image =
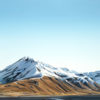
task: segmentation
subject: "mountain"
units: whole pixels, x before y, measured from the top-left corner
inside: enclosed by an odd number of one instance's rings
[[[19,93],[21,92],[25,93],[25,91],[29,94],[31,94],[31,91],[34,95],[38,94],[45,95],[61,94],[59,93],[65,94],[69,94],[69,90],[71,94],[75,94],[79,93],[82,94],[87,93],[91,93],[98,94],[99,90],[100,92],[100,87],[98,83],[99,83],[99,76],[98,77],[96,76],[100,74],[90,73],[80,73],[72,71],[66,68],[57,68],[47,64],[37,61],[36,61],[31,58],[25,57],[14,63],[15,64],[10,65],[0,72],[0,81],[1,85],[0,86],[0,90],[2,90],[2,92],[6,92],[10,91],[10,93],[14,92],[15,94],[17,91],[21,91],[17,93],[21,94]]]
[[[65,80],[72,81],[75,83],[81,82],[85,84],[89,82],[92,84],[94,84],[94,80],[91,79],[91,78],[84,75],[80,75],[74,72],[73,72],[66,68],[57,68],[47,64],[40,62],[38,62],[30,58],[28,58],[24,57],[13,64],[9,66],[5,69],[1,71],[0,76],[0,81],[3,83],[7,83],[17,81],[26,79],[31,78],[40,78],[44,76],[46,76],[58,78],[65,81]]]

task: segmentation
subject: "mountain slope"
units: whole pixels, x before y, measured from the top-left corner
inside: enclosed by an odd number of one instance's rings
[[[83,74],[89,77],[97,83],[100,84],[100,71],[97,71],[93,72],[85,73]]]
[[[23,80],[10,83],[2,85],[0,85],[0,93],[1,95],[12,96],[26,96],[41,95],[60,95],[58,96],[63,95],[84,95],[95,94],[99,94],[100,92],[92,89],[93,88],[90,88],[81,83],[81,86],[84,88],[78,87],[75,85],[69,82],[66,83],[60,80],[53,77],[49,77],[45,76],[43,78],[39,79],[33,79],[35,78],[31,79]]]
[[[20,80],[30,78],[37,78],[42,76],[42,74],[37,70],[36,65],[37,64],[33,59],[23,58],[21,59],[15,63],[9,66],[5,69],[2,71],[1,70],[0,77],[0,81],[3,83],[7,83]]]

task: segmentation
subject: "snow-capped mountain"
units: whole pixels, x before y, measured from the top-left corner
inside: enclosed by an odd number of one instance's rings
[[[82,75],[69,70],[70,69],[64,68],[57,68],[47,64],[40,62],[38,62],[30,58],[24,57],[13,64],[9,66],[5,69],[0,72],[0,82],[5,83],[6,83],[22,80],[32,78],[42,78],[44,76],[54,77],[58,79],[60,79],[66,82],[69,81],[76,84],[80,84],[80,82],[86,84],[90,83],[93,84],[94,84],[94,82],[93,78],[90,78],[89,75],[85,74],[82,74]]]

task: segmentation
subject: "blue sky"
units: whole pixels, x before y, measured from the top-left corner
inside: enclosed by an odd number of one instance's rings
[[[52,65],[54,66],[63,67],[67,67],[67,68],[81,72],[87,71],[91,71],[100,70],[100,0],[0,0],[0,69],[2,69],[10,64],[11,64],[17,60],[25,56],[28,56],[37,60],[39,60]]]

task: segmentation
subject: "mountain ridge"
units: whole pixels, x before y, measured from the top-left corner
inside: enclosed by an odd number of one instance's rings
[[[96,84],[97,79],[95,82],[95,77],[91,77],[94,75],[94,76],[98,75],[96,73],[92,75],[89,75],[92,73],[80,73],[73,71],[70,70],[66,68],[60,68],[54,67],[48,64],[43,63],[38,61],[36,61],[31,58],[27,57],[23,57],[16,62],[10,65],[0,72],[0,80],[1,84],[0,86],[0,90],[2,90],[0,93],[4,95],[6,93],[11,96],[12,95],[18,95],[18,96],[23,95],[26,93],[28,95],[61,95],[77,95],[96,94],[100,94],[100,86],[97,82]],[[9,93],[7,92],[10,91]]]
[[[73,78],[73,79],[75,78],[77,82],[80,81],[83,83],[90,82],[93,84],[93,80],[90,78],[86,76],[85,75],[81,76],[78,74],[73,72],[66,68],[60,68],[54,67],[50,65],[40,62],[38,62],[32,59],[33,58],[24,57],[20,59],[16,62],[6,68],[5,69],[1,71],[0,76],[1,76],[0,80],[1,82],[6,83],[16,81],[25,79],[30,78],[41,78],[43,76],[54,76],[54,77],[62,79],[62,80],[69,79]]]

